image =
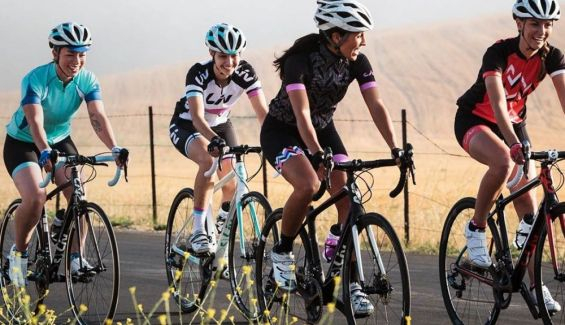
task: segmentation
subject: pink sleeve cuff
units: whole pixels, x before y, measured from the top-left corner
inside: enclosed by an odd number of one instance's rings
[[[299,90],[304,90],[306,89],[304,84],[300,83],[293,83],[295,84],[290,84],[285,87],[287,88],[285,88],[287,92]]]
[[[376,88],[377,86],[377,85],[376,81],[370,81],[372,82],[367,82],[361,85],[360,86],[361,91],[372,88]]]
[[[486,77],[493,76],[501,76],[501,73],[499,71],[493,70],[495,71],[488,71],[484,72],[482,76],[484,80]]]
[[[261,89],[257,88],[259,89],[255,89],[247,93],[247,94],[249,98],[254,97],[260,94],[261,90]]]

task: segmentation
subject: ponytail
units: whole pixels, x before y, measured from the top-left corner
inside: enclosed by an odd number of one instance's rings
[[[320,44],[320,38],[318,34],[312,33],[299,38],[294,43],[290,48],[285,51],[283,55],[275,59],[273,63],[275,67],[276,71],[279,71],[279,75],[282,80],[284,73],[284,65],[288,57],[292,55],[297,54],[318,51]]]
[[[547,72],[545,64],[546,64],[546,59],[550,49],[549,44],[548,42],[545,42],[541,49],[538,52],[541,59],[541,63],[540,70],[537,77],[538,81],[542,81],[544,79]]]
[[[304,53],[309,53],[314,52],[319,50],[320,45],[325,45],[330,44],[330,38],[333,33],[336,32],[343,36],[347,34],[345,30],[335,27],[325,31],[320,30],[319,33],[313,33],[303,36],[296,40],[292,46],[283,53],[283,55],[275,59],[273,63],[275,67],[276,71],[279,71],[279,75],[282,80],[284,73],[284,65],[288,57],[292,55]],[[334,46],[336,44],[331,44]]]

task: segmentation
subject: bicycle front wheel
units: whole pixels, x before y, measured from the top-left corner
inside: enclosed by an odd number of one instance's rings
[[[450,318],[454,324],[494,324],[498,317],[500,310],[496,305],[493,289],[487,284],[478,280],[479,277],[492,281],[490,272],[473,266],[470,262],[467,255],[466,239],[464,234],[465,228],[474,215],[475,198],[463,198],[457,202],[449,212],[443,228],[439,250],[439,274],[443,300]],[[495,256],[496,246],[492,237],[492,230],[487,227],[486,231],[488,247],[491,257]]]
[[[85,209],[78,218],[74,215],[69,230],[69,240],[67,245],[65,263],[65,274],[68,298],[73,312],[79,324],[104,324],[106,320],[112,320],[118,303],[119,281],[120,280],[118,247],[112,226],[106,214],[96,203],[88,202]],[[80,253],[80,259],[73,260],[72,256]]]
[[[243,196],[234,210],[236,213],[229,218],[231,225],[228,252],[228,259],[229,275],[233,296],[238,307],[243,314],[250,320],[255,320],[259,315],[259,308],[257,304],[255,284],[255,259],[261,228],[267,217],[272,212],[270,205],[265,197],[261,193],[255,192],[250,192]]]
[[[551,210],[551,215],[557,218],[546,227],[540,235],[536,250],[534,275],[535,279],[536,293],[537,302],[544,302],[543,286],[545,286],[549,291],[556,304],[549,306],[544,303],[538,303],[538,307],[543,320],[545,324],[565,324],[565,314],[562,309],[565,308],[565,203],[560,203]],[[552,239],[549,238],[547,229],[551,229]],[[545,217],[541,215],[538,217]]]
[[[47,294],[49,286],[49,277],[48,273],[49,257],[44,257],[40,252],[45,245],[49,245],[48,240],[42,241],[40,235],[38,228],[34,228],[30,242],[28,246],[28,255],[27,273],[31,276],[28,276],[28,284],[25,291],[18,290],[11,282],[9,275],[9,262],[8,258],[12,246],[15,242],[15,233],[14,222],[15,212],[21,203],[21,199],[17,199],[12,202],[5,211],[0,227],[0,262],[1,268],[0,287],[6,312],[9,320],[14,320],[14,323],[31,323],[31,312],[37,311],[37,306],[43,303],[44,298]],[[30,296],[29,304],[24,302],[25,294]]]
[[[357,323],[370,324],[405,324],[407,318],[410,314],[410,280],[405,256],[400,242],[390,223],[381,215],[374,213],[369,213],[360,217],[357,223],[358,236],[360,252],[363,263],[363,269],[364,283],[359,280],[359,273],[357,269],[356,255],[352,236],[350,236],[346,246],[343,271],[343,289],[344,305],[348,319],[348,323],[353,324]],[[356,308],[355,297],[352,296],[351,287],[363,292],[373,308]]]
[[[174,199],[169,212],[165,237],[165,264],[169,288],[172,288],[173,297],[182,311],[187,313],[195,311],[201,304],[203,300],[207,286],[207,281],[204,280],[202,267],[199,258],[191,256],[188,252],[188,245],[187,241],[193,227],[193,223],[192,212],[194,208],[194,191],[188,187],[180,191]]]

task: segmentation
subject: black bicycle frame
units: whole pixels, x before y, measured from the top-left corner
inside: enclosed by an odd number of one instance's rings
[[[299,233],[302,229],[307,228],[308,239],[313,250],[312,262],[314,274],[317,280],[321,283],[324,290],[325,299],[327,294],[333,294],[334,284],[333,277],[341,274],[346,247],[344,243],[348,241],[351,234],[351,229],[361,215],[365,213],[355,181],[353,170],[347,170],[347,180],[345,186],[317,207],[312,209],[307,213],[306,218],[301,227]],[[336,254],[331,259],[329,268],[325,277],[322,269],[322,265],[318,248],[315,220],[322,212],[348,195],[351,206],[348,215],[347,223],[343,230],[338,242]]]
[[[71,174],[70,180],[59,186],[47,194],[47,200],[50,200],[69,186],[73,186],[73,192],[69,201],[65,212],[63,225],[54,245],[55,249],[53,258],[51,255],[51,251],[49,243],[49,229],[45,212],[42,213],[42,219],[38,224],[38,229],[43,243],[42,248],[41,255],[45,257],[49,256],[49,276],[50,282],[60,282],[64,281],[64,277],[59,277],[58,270],[66,248],[68,239],[68,231],[72,221],[76,217],[81,215],[86,209],[86,202],[84,199],[84,192],[81,180],[77,167],[73,165],[74,166],[70,166]],[[77,238],[81,238],[80,227],[76,227],[77,231]],[[80,240],[78,240],[79,250],[80,252]]]
[[[489,215],[487,222],[490,228],[496,231],[492,231],[493,241],[496,246],[497,254],[496,259],[504,261],[506,268],[506,274],[511,276],[509,280],[506,284],[496,284],[490,279],[478,275],[473,272],[463,272],[476,278],[480,281],[493,286],[499,285],[504,292],[516,292],[520,290],[529,262],[535,251],[539,237],[544,227],[552,222],[553,218],[550,211],[558,202],[553,185],[553,181],[549,167],[550,162],[542,162],[540,174],[526,184],[515,192],[505,197],[500,195],[495,204],[495,208]],[[535,220],[529,235],[520,254],[515,267],[513,265],[509,244],[505,219],[505,207],[515,199],[520,196],[535,188],[541,184],[544,191],[543,198],[539,205]],[[553,232],[551,227],[547,227],[548,235],[553,239]]]

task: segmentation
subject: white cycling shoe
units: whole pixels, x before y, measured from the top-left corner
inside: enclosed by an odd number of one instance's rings
[[[486,239],[486,235],[485,231],[475,230],[477,231],[471,231],[469,228],[469,223],[465,223],[465,237],[467,241],[467,248],[468,258],[471,262],[474,265],[481,268],[489,268],[492,264],[490,256],[487,249]]]

